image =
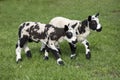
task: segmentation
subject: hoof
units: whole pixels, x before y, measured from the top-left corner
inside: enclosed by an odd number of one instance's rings
[[[44,60],[48,60],[49,58],[50,57],[46,56],[45,55]]]
[[[27,51],[26,56],[29,58],[33,57],[32,56],[31,52],[29,51]]]
[[[76,54],[73,54],[69,57],[72,59],[76,59]]]
[[[18,63],[22,61],[22,59],[19,59],[15,62]]]
[[[40,52],[45,52],[45,48],[41,49],[40,48]]]
[[[57,61],[57,64],[63,66],[64,64],[64,63],[60,57]]]
[[[91,57],[91,53],[89,51],[87,55],[86,53],[86,59],[90,59]]]
[[[64,62],[63,61],[59,61],[58,64],[59,65],[63,66],[64,64]]]

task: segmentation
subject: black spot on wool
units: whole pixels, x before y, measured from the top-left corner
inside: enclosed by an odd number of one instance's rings
[[[39,33],[38,30],[40,30],[40,26],[36,23],[35,27],[33,24],[28,31],[30,35],[30,39],[33,40],[38,40],[34,42],[39,42],[40,39],[45,39],[47,37],[47,33],[50,27],[52,27],[52,25],[48,24],[47,23],[43,32]]]
[[[38,24],[37,24],[33,27],[38,30],[40,29],[40,28]]]
[[[82,22],[80,27],[78,27],[78,29],[80,34],[85,33],[85,29],[87,26],[88,22],[89,21],[85,20],[83,21]]]
[[[73,26],[72,24],[72,28],[75,28],[77,24],[76,22]]]
[[[25,23],[23,23],[23,25],[19,27],[19,32],[18,30],[19,39],[21,36],[21,32],[24,27],[25,27]]]
[[[29,26],[30,23],[26,23],[26,26]]]
[[[26,35],[24,35],[23,38],[20,39],[20,47],[23,48],[23,47],[26,43],[28,40],[28,36]]]
[[[86,42],[86,45],[89,46],[89,44],[90,43]]]
[[[16,44],[16,49],[18,46],[18,44]]]
[[[65,36],[65,32],[63,28],[55,28],[55,31],[50,34],[50,39],[52,40],[56,40],[57,41],[60,37]]]

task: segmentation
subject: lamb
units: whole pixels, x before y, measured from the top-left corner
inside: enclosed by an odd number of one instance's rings
[[[86,58],[89,59],[91,58],[90,47],[89,48],[89,43],[87,39],[87,37],[90,33],[90,30],[93,30],[98,32],[102,31],[102,27],[99,21],[99,17],[98,19],[99,13],[96,14],[91,16],[88,16],[88,18],[82,21],[78,20],[72,20],[67,18],[61,17],[56,17],[52,19],[50,19],[52,20],[48,23],[51,24],[59,28],[62,28],[66,25],[68,25],[68,27],[72,27],[73,26],[77,28],[76,30],[77,40],[77,41],[82,43],[85,47],[86,51]],[[69,43],[71,50],[71,57],[70,55],[71,59],[72,59],[76,57],[76,52],[75,54],[76,48],[76,44],[73,44]],[[42,46],[41,51],[43,48]]]
[[[21,51],[23,48],[28,58],[31,58],[32,56],[31,52],[28,46],[27,47],[28,42],[33,42],[33,41],[38,43],[39,42],[43,43],[45,46],[45,50],[46,54],[45,52],[46,56],[47,54],[48,49],[51,50],[51,51],[54,55],[57,61],[57,64],[62,65],[64,65],[64,63],[60,56],[59,51],[56,45],[56,44],[58,45],[59,40],[63,38],[64,39],[68,41],[68,42],[72,44],[75,43],[77,38],[74,31],[72,30],[71,29],[71,28],[66,25],[64,28],[58,28],[54,26],[49,24],[45,24],[38,22],[25,22],[21,24],[19,28],[18,35],[19,36],[18,41],[16,45],[16,61],[17,63],[22,60],[21,55]],[[76,36],[71,36],[71,35],[75,35]]]

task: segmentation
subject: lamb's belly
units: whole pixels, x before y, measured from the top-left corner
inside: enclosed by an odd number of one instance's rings
[[[80,35],[78,36],[77,37],[78,41],[82,42],[83,41],[87,38],[85,37]]]
[[[64,41],[65,40],[64,37],[62,37],[57,41],[60,43]]]
[[[85,34],[79,34],[77,37],[78,41],[82,42],[83,41],[86,39],[89,34],[89,33]]]

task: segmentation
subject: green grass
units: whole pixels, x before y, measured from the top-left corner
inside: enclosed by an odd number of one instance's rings
[[[65,0],[0,0],[0,80],[120,80],[120,27],[120,1],[118,0]],[[43,23],[47,23],[49,22],[51,18],[58,16],[63,16],[68,18],[81,20],[85,19],[89,15],[91,15],[96,13],[99,12],[100,14],[100,21],[103,27],[103,32],[99,33],[92,31],[88,39],[90,43],[90,45],[92,56],[91,60],[87,60],[85,57],[85,50],[83,45],[79,44],[77,44],[78,47],[76,53],[77,53],[77,57],[75,60],[71,60],[69,56],[70,56],[70,49],[67,43],[63,42],[60,44],[62,52],[62,58],[65,62],[65,66],[58,66],[54,57],[50,52],[50,58],[48,61],[44,61],[43,58],[43,54],[39,52],[40,44],[32,43],[29,44],[33,56],[32,59],[27,59],[23,51],[22,54],[23,61],[18,64],[16,64],[15,59],[15,45],[17,41],[18,35],[17,37],[19,23],[20,24],[25,21],[38,21]]]

